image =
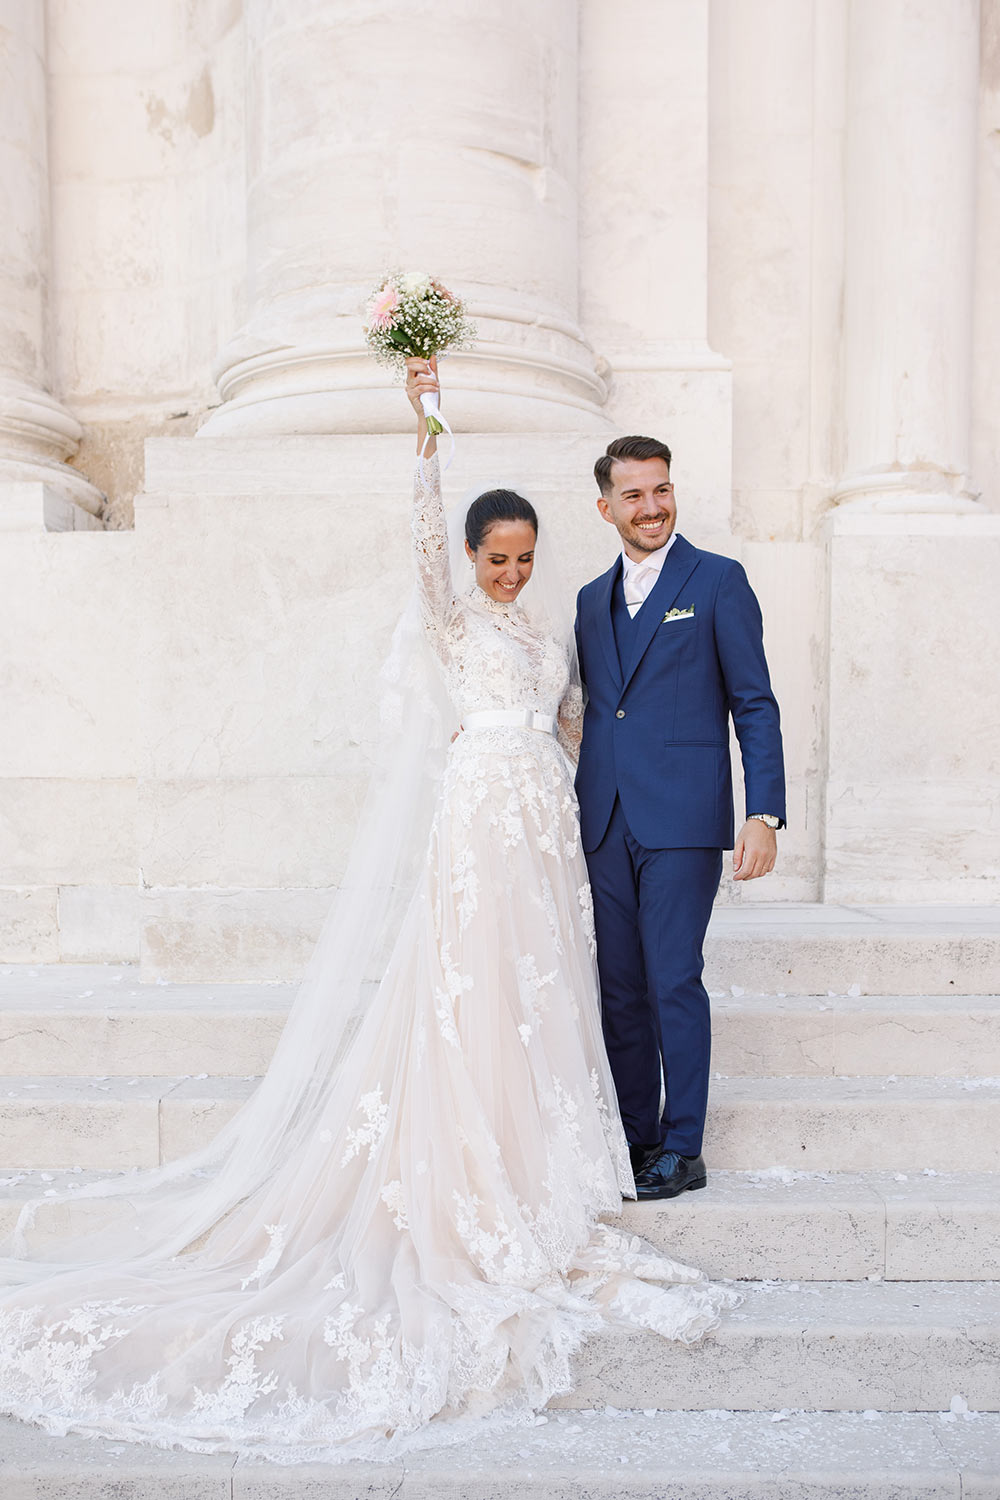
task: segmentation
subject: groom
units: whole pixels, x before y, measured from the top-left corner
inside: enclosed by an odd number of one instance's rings
[[[764,656],[761,611],[741,565],[726,557],[698,549],[677,533],[670,449],[653,438],[633,436],[615,439],[595,465],[599,511],[621,536],[622,553],[607,572],[581,589],[577,604],[577,642],[587,701],[577,781],[583,841],[593,891],[604,1033],[631,1153],[638,1199],[666,1198],[707,1185],[702,1146],[710,1068],[710,1011],[702,980],[703,942],[721,875],[723,849],[734,848],[734,878],[743,881],[767,874],[776,863],[776,830],[784,826],[785,794],[779,715]],[[729,742],[730,713],[739,739],[745,777],[747,818],[735,841]]]

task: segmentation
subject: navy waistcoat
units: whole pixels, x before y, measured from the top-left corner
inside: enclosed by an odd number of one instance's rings
[[[638,620],[642,610],[636,611],[636,615],[632,618],[624,598],[624,587],[620,579],[614,584],[612,602],[612,622],[619,661],[623,672],[627,672],[632,660],[637,633]]]

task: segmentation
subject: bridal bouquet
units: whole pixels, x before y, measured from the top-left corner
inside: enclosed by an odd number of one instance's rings
[[[445,350],[468,347],[475,337],[475,326],[466,316],[464,304],[435,279],[422,272],[407,272],[388,276],[368,300],[365,336],[368,348],[379,362],[402,373],[408,358],[415,357],[428,360]],[[444,425],[438,414],[438,398],[434,392],[421,397],[429,433],[435,435],[444,431]]]

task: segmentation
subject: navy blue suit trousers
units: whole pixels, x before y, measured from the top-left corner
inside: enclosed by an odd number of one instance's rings
[[[604,1034],[627,1138],[632,1143],[651,1146],[659,1143],[688,1157],[701,1152],[710,1076],[711,1031],[709,998],[702,982],[703,942],[722,871],[722,850],[717,848],[647,849],[633,837],[618,799],[602,843],[587,855],[593,893]],[[661,1068],[664,1090],[661,1114]]]

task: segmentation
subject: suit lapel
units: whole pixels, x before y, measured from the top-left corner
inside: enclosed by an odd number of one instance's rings
[[[620,582],[622,571],[620,555],[610,569],[597,580],[596,602],[597,629],[607,665],[615,685],[620,687],[622,682],[622,665],[619,659],[612,618],[612,607],[613,589]]]
[[[672,606],[677,596],[698,564],[699,558],[697,549],[678,534],[663,564],[659,578],[637,614],[637,631],[631,660],[622,684],[623,691],[627,687],[663,618],[664,612]]]

